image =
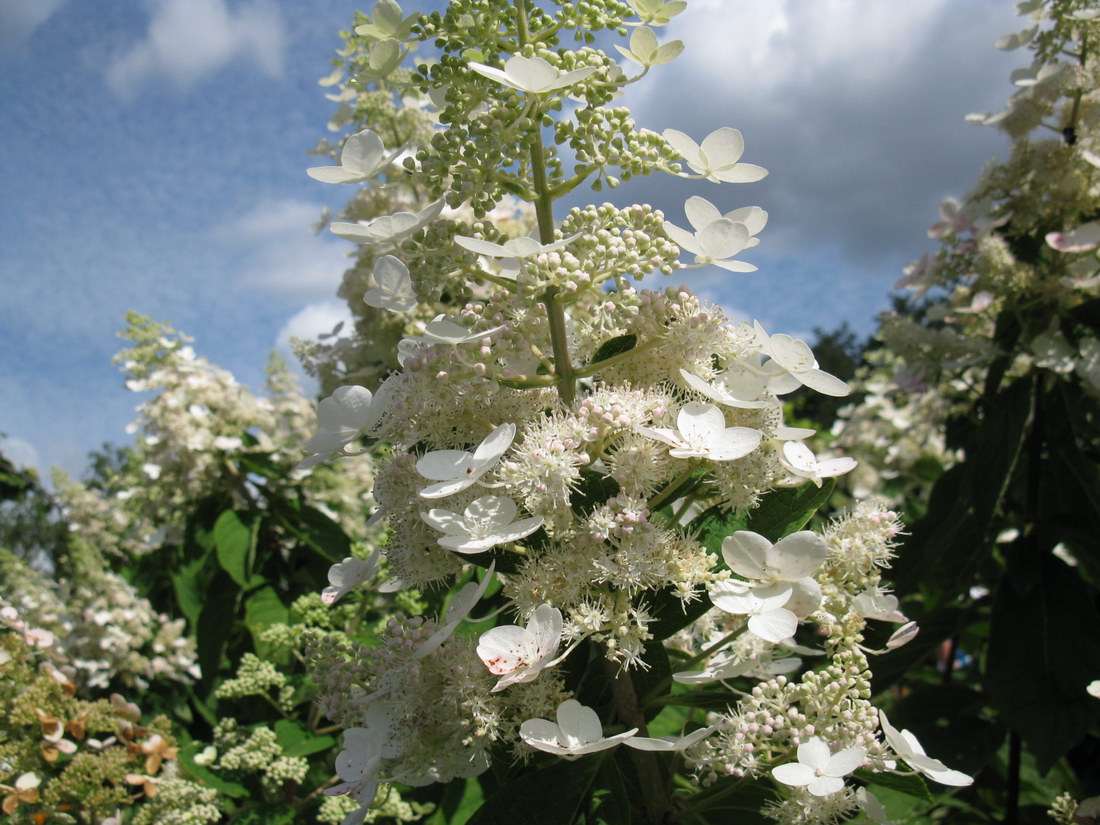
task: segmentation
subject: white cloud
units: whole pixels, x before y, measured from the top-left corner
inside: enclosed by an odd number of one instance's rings
[[[275,349],[287,362],[298,376],[307,396],[316,395],[319,389],[317,380],[304,373],[291,349],[290,342],[293,337],[307,340],[316,339],[319,335],[331,333],[338,324],[343,323],[345,330],[351,327],[353,319],[346,304],[336,299],[330,299],[305,306],[284,323],[276,335]]]
[[[0,46],[7,50],[20,46],[64,4],[65,0],[0,0]]]
[[[252,65],[265,75],[276,76],[281,74],[286,37],[283,21],[277,6],[270,0],[259,0],[230,9],[225,0],[156,0],[146,38],[133,45],[109,65],[106,76],[109,87],[123,97],[130,97],[148,82],[158,77],[165,79],[184,91],[206,76],[238,60]]]
[[[849,262],[874,269],[902,249],[919,249],[927,225],[935,219],[935,205],[947,194],[961,195],[973,184],[984,160],[1004,144],[992,130],[973,129],[962,121],[967,111],[998,108],[1012,91],[1007,73],[1022,60],[994,49],[996,36],[1019,28],[1010,5],[994,0],[924,0],[914,3],[855,0],[697,0],[662,33],[662,39],[681,38],[687,45],[683,56],[626,95],[640,123],[655,129],[677,128],[699,139],[722,125],[742,129],[746,142],[745,161],[766,166],[771,176],[749,187],[723,187],[715,202],[724,209],[757,203],[772,212],[762,245],[768,254],[796,255],[827,244],[842,249]],[[645,184],[657,205],[667,206],[655,184]]]
[[[5,436],[0,438],[0,452],[17,468],[26,468],[33,469],[38,472],[40,477],[44,476],[39,453],[29,441],[16,437]]]
[[[217,231],[215,238],[228,246],[241,250],[243,254],[240,270],[240,281],[243,285],[267,290],[298,301],[316,301],[334,294],[350,264],[347,254],[351,249],[347,244],[314,234],[309,227],[321,214],[321,207],[315,204],[289,199],[261,202],[252,211]]]

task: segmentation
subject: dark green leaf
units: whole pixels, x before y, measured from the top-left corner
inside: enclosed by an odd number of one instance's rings
[[[469,825],[572,825],[589,796],[607,751],[584,756],[574,761],[556,759],[545,766],[521,776],[490,797],[467,823]]]
[[[933,802],[934,798],[930,792],[926,783],[921,775],[911,774],[899,774],[888,772],[877,773],[866,770],[857,770],[853,776],[869,785],[883,787],[915,797],[927,802]]]
[[[214,534],[217,558],[220,565],[240,587],[248,587],[248,582],[251,558],[255,547],[259,522],[252,514],[242,514],[233,510],[227,510],[220,515],[214,527]]]
[[[351,555],[351,541],[339,525],[318,509],[300,502],[275,499],[271,503],[277,517],[284,528],[307,547],[329,562],[336,563]]]
[[[202,594],[203,602],[196,629],[198,663],[202,673],[202,685],[209,691],[219,673],[223,655],[230,637],[234,633],[236,613],[236,603],[239,591],[227,574],[219,569],[214,575],[210,585]]]
[[[765,817],[759,812],[767,802],[776,800],[777,796],[765,782],[731,778],[720,780],[702,791],[685,799],[684,807],[693,809],[693,813],[679,816],[676,821],[698,825],[768,825],[774,821]],[[736,793],[730,790],[736,787]]]
[[[278,743],[282,747],[284,755],[292,757],[300,757],[326,750],[336,744],[335,738],[330,735],[319,735],[312,733],[298,722],[290,719],[282,719],[275,722],[274,728]]]
[[[634,334],[627,334],[612,338],[601,344],[592,358],[590,363],[594,364],[631,350],[637,345],[637,336]]]
[[[583,517],[589,515],[594,510],[619,493],[621,486],[613,479],[600,473],[589,470],[581,470],[581,480],[570,495],[570,502],[573,512]]]
[[[200,742],[192,742],[178,751],[178,761],[188,774],[201,784],[233,798],[242,798],[250,795],[249,790],[238,783],[219,777],[210,767],[195,764],[195,756],[203,751],[206,746]]]
[[[260,640],[260,635],[263,630],[273,624],[286,622],[289,615],[288,609],[282,602],[278,594],[272,586],[266,585],[248,597],[245,603],[245,623],[252,637],[257,653],[262,657],[266,656],[267,648]]]
[[[1011,479],[1023,446],[1034,403],[1034,387],[1031,381],[1020,379],[986,402],[982,425],[979,429],[976,453],[972,459],[979,470],[973,474],[973,489],[971,495],[975,517],[983,534],[988,530]]]
[[[775,543],[785,536],[801,530],[815,513],[830,500],[835,484],[835,479],[824,479],[820,488],[810,483],[806,483],[796,488],[783,488],[766,493],[761,499],[760,505],[748,514],[747,529],[757,533]]]
[[[1040,772],[1045,772],[1100,720],[1100,704],[1084,690],[1100,670],[1100,619],[1093,594],[1081,581],[1075,570],[1024,537],[1005,550],[1009,568],[995,593],[991,631],[983,683],[990,703],[1009,727],[1018,732],[1036,758]],[[1037,578],[1025,594],[1011,583],[1015,578],[1012,568],[1023,564]],[[1019,557],[1038,553],[1039,560]]]

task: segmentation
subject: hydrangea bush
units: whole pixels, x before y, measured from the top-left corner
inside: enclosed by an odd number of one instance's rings
[[[413,618],[398,612],[374,640],[307,633],[306,649],[322,712],[345,730],[335,793],[355,801],[344,822],[361,822],[389,788],[449,783],[442,809],[477,808],[469,822],[718,821],[732,809],[758,810],[777,822],[835,822],[861,814],[886,821],[873,787],[926,795],[923,777],[954,788],[972,780],[925,754],[911,732],[897,730],[871,702],[867,622],[902,625],[884,644],[898,648],[915,633],[882,580],[901,527],[894,512],[869,500],[815,532],[804,529],[853,460],[818,458],[803,442],[813,432],[784,423],[782,397],[797,390],[844,396],[848,385],[820,368],[806,343],[751,323],[736,324],[685,286],[639,285],[712,264],[736,273],[755,269],[739,257],[758,243],[768,215],[756,206],[728,209],[711,184],[757,182],[767,171],[742,159],[746,142],[733,127],[702,136],[639,128],[615,98],[683,49],[656,32],[687,5],[651,0],[555,3],[455,0],[441,13],[407,15],[393,0],[380,0],[358,26],[332,84],[350,69],[343,96],[395,122],[402,107],[416,111],[403,130],[370,124],[348,136],[333,164],[309,169],[320,182],[367,186],[330,231],[365,247],[372,278],[358,281],[364,301],[403,331],[393,358],[373,357],[375,379],[339,386],[321,403],[302,469],[376,458],[374,497],[387,534],[377,554],[333,565],[325,601],[361,599],[384,576],[389,589],[415,585],[437,609]],[[559,201],[653,172],[698,180],[712,199],[693,195],[673,221],[646,204],[561,207]],[[389,214],[363,213],[363,204],[386,203],[394,191],[419,198]],[[623,64],[597,46],[618,37]],[[522,218],[533,213],[533,232],[522,233]]]

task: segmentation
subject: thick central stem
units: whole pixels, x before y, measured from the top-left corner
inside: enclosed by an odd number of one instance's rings
[[[559,398],[565,406],[572,406],[576,392],[576,376],[571,361],[567,336],[564,307],[556,300],[558,287],[549,287],[540,298],[547,312]],[[530,113],[533,124],[532,144],[530,149],[535,208],[540,242],[548,245],[554,241],[553,195],[547,181],[544,146],[542,140],[542,110],[536,104]],[[524,0],[515,0],[518,38],[521,46],[528,43],[529,33]]]

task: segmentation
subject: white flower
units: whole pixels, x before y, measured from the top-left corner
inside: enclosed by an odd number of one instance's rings
[[[563,624],[561,610],[545,603],[534,610],[526,628],[513,625],[495,627],[481,635],[477,647],[477,654],[493,674],[502,676],[490,692],[497,692],[512,684],[531,682],[553,660],[562,634]]]
[[[555,754],[571,760],[581,755],[611,748],[637,733],[637,727],[611,737],[603,737],[601,724],[595,711],[572,698],[561,703],[556,714],[557,724],[540,718],[524,721],[520,727],[520,735],[524,742],[536,749]]]
[[[327,605],[334,604],[351,590],[360,584],[370,579],[378,572],[380,567],[379,560],[380,550],[376,549],[367,560],[351,557],[346,558],[341,562],[330,567],[328,575],[329,586],[323,589],[321,596],[323,603]]]
[[[351,825],[363,822],[377,791],[379,781],[378,772],[383,755],[394,756],[395,752],[384,754],[386,736],[375,730],[363,727],[345,729],[344,736],[344,748],[337,757],[335,764],[337,774],[344,782],[324,790],[325,795],[338,795],[345,794],[353,798],[360,806],[343,820],[342,825]]]
[[[744,150],[744,141],[741,133],[734,128],[724,127],[710,133],[700,145],[685,133],[672,129],[665,130],[661,135],[675,151],[679,153],[690,168],[700,176],[714,182],[725,182],[738,183],[759,181],[769,173],[761,167],[738,162]]]
[[[1100,222],[1094,221],[1082,225],[1069,232],[1052,232],[1045,235],[1047,244],[1058,251],[1070,253],[1087,251],[1096,248],[1100,243]]]
[[[553,251],[563,248],[579,237],[580,232],[569,237],[547,244],[542,244],[537,240],[529,236],[520,236],[506,240],[503,244],[499,244],[467,236],[455,235],[455,242],[461,247],[477,254],[493,258],[527,258]]]
[[[430,499],[448,496],[465,489],[478,482],[482,475],[494,466],[510,446],[515,436],[516,428],[513,423],[506,423],[495,428],[478,446],[473,453],[457,450],[445,450],[429,452],[416,463],[416,470],[422,477],[438,482],[423,489],[420,493],[420,497]]]
[[[884,711],[879,710],[880,724],[888,744],[898,757],[904,761],[911,767],[936,782],[951,786],[968,786],[973,783],[973,779],[967,775],[955,770],[948,769],[942,762],[927,756],[916,737],[907,730],[898,731],[889,722]]]
[[[716,208],[705,199],[694,197],[685,202],[685,212],[695,232],[689,232],[667,221],[663,222],[663,227],[668,237],[684,250],[695,255],[695,262],[700,265],[713,264],[733,272],[749,272],[757,270],[755,266],[739,261],[728,260],[743,250],[758,243],[746,222],[733,216],[737,214],[762,229],[767,214],[762,210],[758,210],[759,214],[752,212],[754,207],[721,215]],[[762,223],[760,215],[764,216]]]
[[[1100,680],[1093,680],[1086,688],[1086,692],[1091,696],[1100,699]]]
[[[501,325],[482,331],[472,331],[458,324],[441,314],[426,325],[422,340],[429,343],[438,343],[454,345],[482,340],[495,334],[505,327]]]
[[[786,441],[783,446],[779,461],[791,476],[784,483],[798,485],[808,480],[821,487],[822,479],[834,477],[848,473],[857,466],[857,462],[849,457],[818,460],[810,449],[800,441]]]
[[[469,63],[469,68],[482,76],[529,94],[544,94],[566,87],[584,79],[596,71],[596,67],[587,67],[563,73],[539,57],[527,58],[520,55],[514,55],[507,60],[503,70],[476,62]]]
[[[638,750],[649,751],[682,751],[702,740],[717,730],[720,724],[702,728],[681,737],[669,736],[657,738],[635,736],[624,740],[624,745]]]
[[[749,630],[767,641],[778,643],[793,635],[799,619],[804,618],[818,608],[822,598],[821,589],[812,576],[826,559],[827,548],[823,539],[811,531],[800,531],[785,537],[774,545],[764,537],[752,531],[737,531],[722,541],[722,556],[732,571],[748,579],[753,583],[732,580],[720,583],[711,588],[710,599],[720,609],[735,615],[749,615]]]
[[[543,524],[543,518],[539,516],[515,521],[517,506],[511,498],[490,495],[479,498],[470,504],[461,515],[448,510],[434,509],[420,514],[422,519],[432,527],[445,534],[437,541],[441,546],[458,553],[482,553],[497,545],[516,541],[536,531]]]
[[[414,14],[404,17],[400,5],[394,0],[377,0],[372,9],[370,23],[357,26],[355,30],[357,34],[382,39],[391,39],[402,40],[410,36],[412,27],[419,18],[419,14]]]
[[[864,787],[859,787],[856,792],[856,798],[862,809],[868,818],[879,825],[893,825],[884,807],[874,794],[869,791]]]
[[[725,219],[744,224],[750,235],[746,248],[751,248],[759,244],[759,238],[755,237],[765,227],[769,214],[760,207],[753,206],[736,209],[723,214],[709,201],[699,196],[694,196],[685,201],[684,208],[685,214],[694,229],[700,231],[717,220]]]
[[[470,612],[485,593],[492,579],[495,569],[495,562],[492,562],[480,582],[468,582],[453,597],[445,610],[438,630],[418,647],[415,654],[417,658],[422,658],[438,649],[454,632],[458,625],[467,619]]]
[[[376,396],[365,388],[357,385],[348,385],[336,389],[330,397],[322,400],[318,406],[318,431],[303,445],[306,450],[314,454],[299,463],[296,468],[306,468],[326,460],[343,449],[362,434],[371,430],[388,408],[388,393],[380,391]]]
[[[866,618],[899,623],[908,622],[908,618],[898,610],[898,598],[891,594],[886,594],[876,589],[874,590],[867,590],[854,597],[851,604],[853,611]]]
[[[678,458],[705,458],[715,461],[728,461],[738,459],[754,451],[760,445],[761,435],[759,431],[744,427],[726,427],[724,415],[717,405],[691,402],[682,407],[677,416],[678,431],[667,428],[635,427],[639,432],[670,445],[669,455]]]
[[[330,224],[330,231],[337,236],[360,244],[381,243],[394,243],[405,238],[434,221],[441,213],[445,202],[441,197],[416,213],[400,211],[392,215],[378,217],[365,222],[355,223],[337,221]]]
[[[711,383],[702,378],[681,368],[680,375],[690,387],[701,394],[722,405],[744,409],[761,409],[775,404],[775,398],[768,393],[765,383],[758,377],[744,370],[729,369],[717,375]]]
[[[373,275],[378,287],[368,290],[364,296],[364,302],[370,306],[398,313],[408,312],[417,306],[417,300],[409,270],[403,262],[391,255],[385,255],[377,259],[373,268]]]
[[[1037,25],[1028,28],[1018,33],[1009,34],[998,38],[995,44],[996,48],[1007,51],[1014,50],[1030,42],[1037,32],[1039,27]]]
[[[822,797],[836,793],[844,787],[843,777],[855,771],[864,761],[867,752],[861,747],[848,748],[831,755],[829,745],[819,737],[813,737],[797,748],[798,762],[780,765],[772,770],[772,776],[778,781],[791,787],[805,787],[812,795]]]
[[[627,0],[627,2],[641,18],[643,23],[652,23],[656,25],[666,25],[672,17],[680,13],[687,7],[687,3],[683,0]]]
[[[629,49],[615,43],[615,48],[626,58],[644,67],[662,65],[676,58],[684,50],[684,43],[679,40],[674,40],[662,45],[658,40],[655,33],[649,28],[642,25],[634,29],[630,39]]]
[[[306,170],[308,175],[318,181],[329,183],[357,183],[367,180],[387,168],[402,150],[387,155],[382,139],[369,128],[348,137],[341,151],[340,166],[311,167]]]
[[[769,336],[758,322],[754,322],[754,328],[761,351],[772,359],[766,366],[779,371],[769,383],[769,388],[778,393],[789,392],[800,384],[830,396],[841,397],[850,394],[850,389],[847,384],[834,376],[819,369],[810,347],[803,341],[781,333]]]

